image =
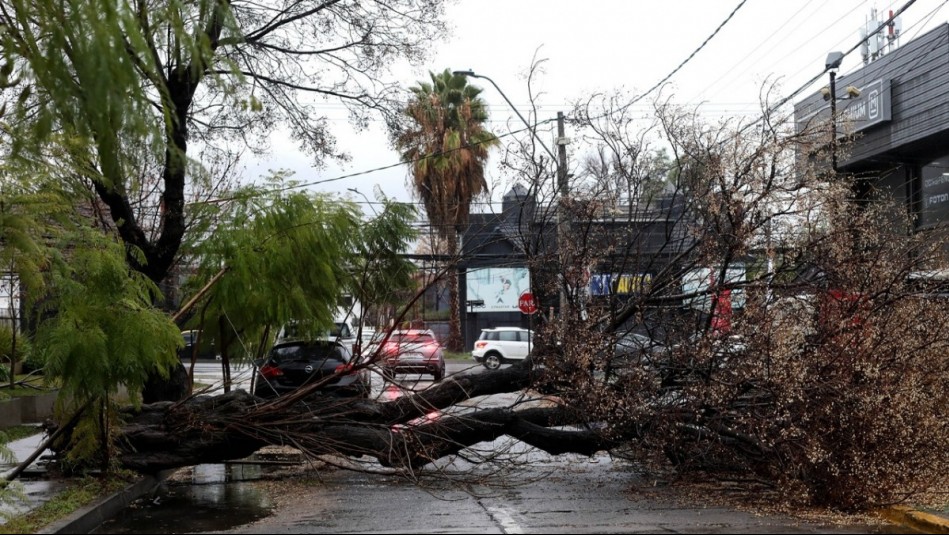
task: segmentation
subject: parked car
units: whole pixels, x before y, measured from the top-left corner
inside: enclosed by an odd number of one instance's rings
[[[496,327],[498,328],[483,329],[473,348],[472,355],[473,359],[489,369],[497,369],[501,364],[521,360],[527,357],[532,346],[532,332],[526,329],[515,327]]]
[[[353,370],[352,354],[345,345],[337,341],[321,339],[304,341],[290,341],[275,344],[263,361],[259,362],[251,388],[251,392],[258,397],[271,398],[287,394],[303,386],[325,381],[318,389],[318,393],[342,396],[354,396],[367,397],[370,390],[368,370]]]
[[[320,339],[336,341],[342,344],[348,349],[350,353],[355,353],[355,348],[357,341],[355,332],[348,322],[344,321],[335,321],[332,327],[317,337]],[[276,343],[280,343],[291,341],[304,339],[301,335],[299,327],[297,322],[291,321],[282,327],[278,332],[276,339]]]
[[[221,359],[216,349],[214,339],[207,336],[199,336],[202,331],[196,330],[187,330],[181,332],[185,346],[179,348],[178,353],[179,358],[184,362],[190,362],[195,349],[195,345],[200,343],[197,355],[197,359]]]
[[[665,345],[658,341],[653,339],[646,335],[630,332],[626,332],[617,338],[613,352],[614,360],[636,360],[646,364],[650,364],[662,355],[667,349]]]
[[[673,388],[701,381],[706,381],[711,377],[727,369],[735,359],[740,360],[747,351],[747,346],[743,337],[739,335],[708,334],[700,332],[692,335],[683,341],[670,346],[667,357],[662,360],[659,369],[663,387]]]
[[[440,381],[445,375],[446,368],[443,348],[431,330],[410,329],[411,330],[393,330],[386,340],[384,333],[377,343],[382,344],[379,350],[380,366],[384,374],[390,377],[398,373],[420,373],[431,374],[435,381]]]

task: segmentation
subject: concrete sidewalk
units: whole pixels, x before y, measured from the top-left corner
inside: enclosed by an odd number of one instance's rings
[[[16,501],[16,503],[0,503],[0,511],[7,513],[22,514],[33,509],[46,501],[64,488],[64,482],[46,479],[46,463],[42,455],[21,474],[17,481],[26,498],[24,501]],[[13,441],[7,444],[7,448],[11,450],[14,456],[14,461],[0,463],[0,473],[6,475],[18,466],[20,462],[31,456],[42,443],[46,437],[37,423],[37,433],[28,437]],[[0,518],[0,525],[6,522]]]
[[[143,477],[128,486],[121,491],[106,497],[76,511],[72,514],[47,526],[37,533],[88,533],[139,498],[155,490],[163,479],[164,474],[158,477]],[[0,503],[0,510],[7,513],[18,514],[25,514],[41,505],[66,488],[66,483],[60,479],[47,479],[46,461],[43,457],[51,452],[46,451],[35,460],[21,475],[17,482],[25,496],[25,500],[8,503]],[[7,474],[19,465],[21,461],[27,459],[40,447],[46,436],[37,425],[38,432],[34,435],[8,443],[7,446],[12,452],[16,461],[9,463],[0,463],[0,473]],[[6,521],[0,517],[0,525]]]

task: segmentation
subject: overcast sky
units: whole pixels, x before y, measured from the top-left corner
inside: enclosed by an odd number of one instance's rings
[[[392,76],[406,87],[428,78],[428,71],[469,69],[492,78],[511,101],[527,114],[528,93],[524,76],[534,56],[545,59],[543,75],[535,83],[535,93],[540,91],[538,120],[555,118],[557,111],[570,112],[570,103],[593,92],[608,92],[622,87],[633,94],[644,92],[666,77],[702,45],[742,2],[738,0],[665,0],[659,1],[607,0],[574,1],[558,0],[460,0],[447,9],[447,19],[454,29],[450,41],[435,44],[432,62],[418,71],[401,69]],[[864,0],[746,0],[732,17],[685,66],[670,78],[664,90],[679,104],[696,105],[710,118],[719,115],[757,116],[761,86],[767,80],[778,81],[786,95],[822,72],[828,51],[847,51],[859,42],[859,31],[875,7],[884,19],[887,12],[911,3],[902,16],[902,44],[948,21],[947,0],[876,2]],[[343,109],[328,107],[327,114],[336,128],[340,148],[354,156],[346,166],[330,163],[326,169],[314,169],[303,155],[292,150],[292,143],[275,143],[277,149],[269,160],[249,162],[246,172],[248,180],[272,167],[295,170],[297,179],[307,182],[328,181],[311,187],[318,191],[344,192],[353,187],[371,198],[376,184],[389,196],[404,201],[413,200],[407,189],[405,165],[340,180],[333,179],[398,163],[398,154],[390,148],[382,124],[356,135],[346,125]],[[489,106],[492,130],[498,134],[523,125],[488,81],[472,80],[485,89],[482,96]],[[510,186],[490,164],[487,172],[497,200]],[[839,72],[843,75],[864,66],[859,49],[846,57]],[[807,95],[827,83],[823,77],[802,95]]]

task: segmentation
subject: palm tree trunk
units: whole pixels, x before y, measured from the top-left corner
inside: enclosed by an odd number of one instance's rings
[[[459,280],[457,268],[458,238],[456,232],[449,232],[447,238],[447,247],[452,260],[453,265],[447,271],[447,276],[449,289],[450,303],[449,335],[446,346],[449,351],[460,352],[464,350],[464,345],[461,333],[460,306],[459,291]]]

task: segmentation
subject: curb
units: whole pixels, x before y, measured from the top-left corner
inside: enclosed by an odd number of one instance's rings
[[[886,509],[879,511],[878,514],[889,521],[902,525],[918,532],[938,534],[949,534],[949,518],[944,517],[920,511],[907,506],[893,506]]]
[[[122,490],[77,510],[66,517],[48,525],[35,533],[41,534],[80,533],[89,533],[103,523],[112,518],[136,500],[152,492],[168,477],[176,470],[166,470],[155,476],[145,476],[135,482],[130,484]]]

